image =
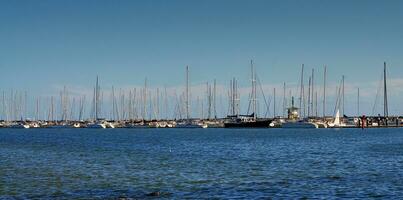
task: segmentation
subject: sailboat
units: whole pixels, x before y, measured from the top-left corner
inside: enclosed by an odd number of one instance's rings
[[[343,122],[341,122],[340,117],[340,113],[339,108],[336,113],[335,118],[333,123],[329,123],[328,126],[332,128],[337,127],[346,127],[346,124]]]
[[[23,128],[27,129],[30,128],[30,125],[24,122],[20,121],[21,122],[15,122],[9,125],[8,127],[11,128],[17,128],[15,129]]]
[[[318,124],[312,122],[299,119],[299,114],[298,112],[299,108],[295,107],[294,104],[294,99],[292,96],[292,106],[286,110],[288,110],[288,116],[287,120],[283,123],[281,124],[281,128],[319,128]]]
[[[227,128],[269,128],[273,120],[271,119],[258,118],[256,112],[257,114],[257,81],[256,77],[257,77],[255,69],[253,64],[253,60],[252,59],[250,63],[251,67],[251,81],[252,79],[251,86],[251,90],[252,89],[250,97],[250,104],[252,108],[252,114],[248,115],[240,115],[236,112],[234,112],[234,108],[232,108],[233,112],[232,115],[228,115],[224,122],[224,127]],[[238,94],[236,90],[236,81],[235,79],[232,85],[232,93],[233,97],[230,99],[234,102],[232,102],[232,106],[234,106],[235,102],[235,100],[239,98]]]
[[[93,104],[94,108],[94,119],[92,123],[87,124],[87,128],[103,128],[101,129],[110,128],[115,128],[109,122],[103,119],[99,118],[100,102],[100,89],[98,75],[96,78],[96,84],[94,90]]]
[[[102,122],[97,121],[89,124],[87,124],[87,128],[99,128],[104,129],[109,128],[107,122],[105,121],[100,121]]]
[[[189,68],[190,67],[186,66],[186,89],[185,93],[186,119],[181,121],[178,121],[175,127],[176,128],[202,128],[202,125],[199,124],[190,118],[190,95],[189,72]]]

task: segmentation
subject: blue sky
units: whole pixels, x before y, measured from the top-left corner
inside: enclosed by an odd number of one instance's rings
[[[94,0],[52,1],[48,0],[28,1],[0,1],[0,90],[28,90],[31,95],[45,95],[56,92],[63,84],[75,88],[92,88],[96,74],[100,76],[104,86],[128,87],[142,85],[145,77],[149,79],[151,85],[175,87],[184,84],[184,70],[186,65],[191,66],[192,84],[197,85],[217,78],[219,83],[225,86],[232,77],[237,77],[244,88],[249,86],[249,60],[253,59],[262,82],[267,88],[287,82],[291,85],[297,83],[300,75],[300,66],[303,62],[308,70],[314,68],[321,73],[324,64],[328,66],[329,85],[338,83],[342,74],[346,75],[346,84],[351,85],[351,92],[357,87],[366,88],[368,96],[375,96],[376,90],[370,84],[378,82],[384,61],[389,65],[389,77],[396,87],[391,100],[391,106],[396,113],[402,113],[403,109],[398,103],[403,96],[399,87],[403,82],[403,1],[329,1],[325,0],[293,1],[269,1],[265,0],[241,1],[228,0],[184,1],[112,1]],[[369,112],[373,98],[362,108]],[[352,92],[348,97],[350,102],[354,102],[355,96]],[[322,74],[315,74],[320,82]]]

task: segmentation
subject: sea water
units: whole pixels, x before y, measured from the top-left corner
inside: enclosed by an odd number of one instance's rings
[[[403,129],[218,129],[0,129],[0,199],[116,199],[120,198],[149,199],[157,198],[164,199],[215,199],[306,198],[381,198],[390,199],[403,198]]]

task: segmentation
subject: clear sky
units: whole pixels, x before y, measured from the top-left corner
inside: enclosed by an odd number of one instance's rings
[[[100,76],[104,87],[116,86],[121,87],[142,85],[147,76],[151,85],[175,87],[184,84],[184,70],[186,65],[190,66],[193,86],[217,78],[219,84],[227,84],[232,77],[238,77],[243,88],[249,86],[249,60],[253,58],[262,83],[268,86],[284,83],[297,84],[300,76],[300,67],[303,62],[309,72],[313,68],[320,72],[316,75],[321,81],[323,65],[328,65],[329,88],[334,86],[340,79],[342,75],[346,75],[346,84],[350,86],[348,101],[355,102],[355,87],[363,87],[363,94],[370,97],[362,109],[370,112],[376,93],[373,84],[379,82],[384,60],[388,63],[388,71],[391,83],[391,112],[403,114],[403,107],[398,102],[402,100],[403,74],[403,1],[392,0],[384,1],[357,0],[335,1],[322,0],[296,1],[243,0],[161,1],[148,0],[143,1],[65,0],[41,0],[37,1],[3,0],[0,4],[0,90],[8,90],[12,89],[27,90],[32,94],[39,95],[52,93],[62,86],[90,88],[94,85],[96,74]]]

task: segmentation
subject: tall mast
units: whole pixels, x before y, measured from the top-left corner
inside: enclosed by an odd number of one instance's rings
[[[360,88],[358,88],[357,93],[357,116],[360,116]]]
[[[188,121],[190,117],[189,112],[189,89],[190,91],[189,84],[189,68],[190,67],[186,66],[186,98],[185,96],[186,100],[185,98],[186,102],[186,118]]]
[[[345,76],[343,74],[342,79],[342,111],[344,117],[345,114],[345,82],[344,84],[345,80]]]
[[[234,90],[235,90],[234,98],[235,108],[235,114],[238,115],[240,114],[240,97],[239,90],[238,81],[237,79],[233,79],[235,80]]]
[[[2,119],[6,121],[7,121],[6,118],[6,114],[5,99],[5,93],[6,92],[2,91],[2,116],[3,114]]]
[[[149,105],[147,106],[149,106],[148,119],[152,120],[153,111],[154,111],[155,111],[153,107],[153,100],[152,96],[151,91],[147,93],[149,101]],[[155,112],[154,112],[154,116],[155,116]]]
[[[283,103],[282,114],[285,119],[286,102],[286,84],[284,81],[283,86]]]
[[[128,98],[128,100],[126,106],[127,106],[126,109],[128,110],[128,114],[126,120],[129,119],[129,120],[132,119],[132,93],[131,89],[129,89]]]
[[[51,121],[54,121],[54,98],[55,97],[51,96],[51,112],[50,116],[52,117],[50,117]]]
[[[91,113],[91,117],[93,117],[94,122],[95,120],[95,115],[96,105],[95,100],[96,102],[95,98],[96,100],[96,86],[94,86],[93,91],[92,106]]]
[[[308,110],[308,117],[310,117],[311,111],[310,113],[311,109],[311,100],[312,102],[311,97],[311,77],[309,77],[308,86],[308,100],[307,105],[308,103],[307,107],[308,106],[307,112]]]
[[[112,101],[112,114],[111,118],[112,120],[116,120],[115,113],[115,99],[114,90],[114,86],[112,86],[112,91],[111,95]]]
[[[68,119],[73,120],[74,120],[74,114],[76,101],[75,103],[75,97],[73,97],[72,103],[70,107],[70,118]]]
[[[318,117],[318,96],[316,91],[315,94],[315,117]]]
[[[273,118],[277,117],[276,116],[276,88],[274,88],[273,91],[273,98],[274,96],[273,101]]]
[[[98,120],[98,116],[99,112],[98,114],[99,110],[98,112],[99,106],[99,82],[98,77],[97,75],[96,80],[95,96],[95,120]]]
[[[384,62],[384,117],[388,118],[386,117],[388,117],[388,105],[387,90],[387,84],[386,69],[386,62]],[[387,120],[386,121],[386,126],[387,124]]]
[[[236,112],[235,110],[236,115],[239,115],[240,113],[240,100],[239,87],[238,82],[235,78],[235,84],[236,82],[235,87],[235,104]]]
[[[27,101],[28,98],[27,91],[25,91],[24,100],[24,119],[26,119],[28,114],[27,113],[28,106],[27,105],[28,102]]]
[[[212,114],[213,110],[211,109],[213,109],[212,105],[213,107],[213,100],[212,87],[210,83],[209,88],[209,119],[213,118],[212,117]]]
[[[145,78],[144,86],[143,97],[143,120],[146,120],[147,116],[147,78]]]
[[[254,117],[255,121],[257,117],[256,114],[256,74],[253,64],[253,60],[251,60],[251,66],[252,82],[252,110]]]
[[[300,93],[299,104],[299,108],[302,109],[302,105],[304,97],[304,87],[303,82],[304,68],[304,64],[302,64],[301,74],[300,87]],[[305,114],[305,107],[304,109],[304,116]]]
[[[255,121],[257,117],[257,85],[256,70],[254,66],[254,113],[256,113],[254,119],[255,117]]]
[[[207,81],[206,85],[207,89],[206,87],[207,99],[207,117],[205,118],[210,119],[211,117],[211,92],[209,83]]]
[[[235,115],[239,115],[240,114],[239,111],[239,100],[238,96],[239,98],[238,84],[238,80],[234,78],[233,87],[234,92],[233,95],[234,95],[233,97],[234,109],[234,113]],[[256,116],[256,111],[254,112],[255,114]],[[256,104],[255,105],[256,107]]]
[[[311,82],[311,115],[314,115],[314,106],[315,102],[314,99],[315,101],[314,96],[315,92],[314,91],[314,69],[312,69]]]
[[[211,87],[207,81],[206,84],[206,91],[207,103],[206,107],[207,105],[207,114],[206,119],[210,119],[211,117]]]
[[[323,116],[325,119],[326,111],[326,78],[327,68],[325,64],[324,69],[324,80],[323,95]]]
[[[39,105],[39,97],[37,97],[36,102],[36,120],[38,121],[40,117],[39,114],[40,116],[39,112],[40,114],[39,108],[40,110]]]
[[[160,95],[159,88],[157,88],[156,95],[156,119],[159,120],[160,118]]]
[[[168,101],[167,88],[168,87],[164,86],[164,97],[165,95],[164,102],[164,107],[165,119],[166,119],[170,118],[168,116]]]
[[[232,115],[236,115],[236,98],[237,94],[236,85],[236,80],[237,79],[233,78],[232,85],[232,98],[231,96],[232,100]]]
[[[213,105],[214,116],[215,120],[217,118],[216,105],[216,79],[214,79],[214,84],[213,91],[214,89],[213,99],[213,103],[214,107]]]
[[[82,97],[80,97],[80,104],[79,119],[77,120],[81,121],[83,117],[82,118],[84,106],[85,96]]]

